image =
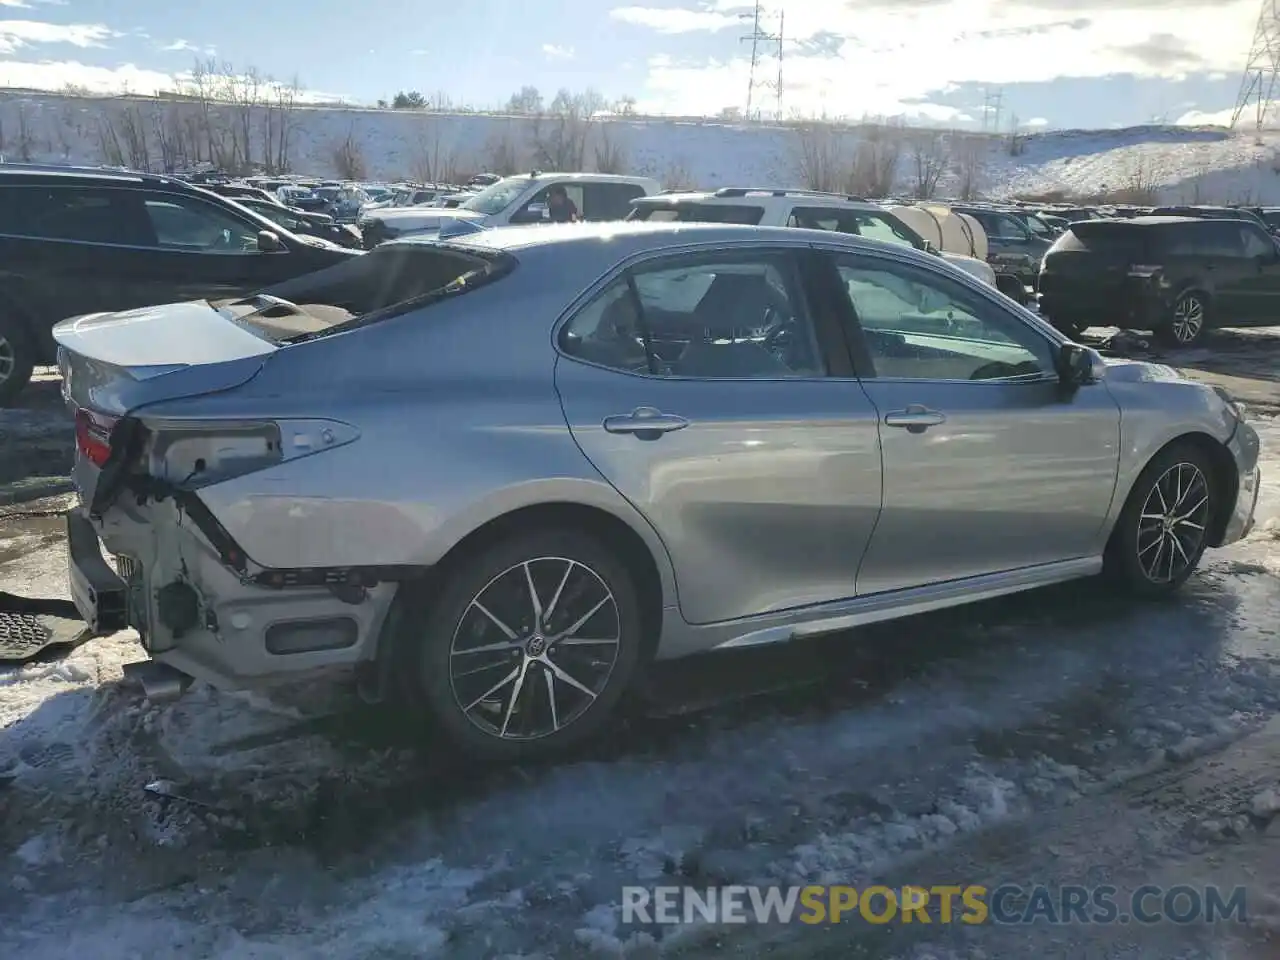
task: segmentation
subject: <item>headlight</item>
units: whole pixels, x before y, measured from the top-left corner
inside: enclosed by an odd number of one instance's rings
[[[1238,421],[1244,421],[1247,417],[1247,408],[1239,401],[1224,387],[1214,384],[1212,388]]]

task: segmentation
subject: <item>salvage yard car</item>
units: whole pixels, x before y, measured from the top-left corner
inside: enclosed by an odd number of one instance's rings
[[[152,659],[126,671],[176,692],[192,676],[230,687],[278,681],[318,669],[355,667],[365,693],[424,713],[472,755],[508,759],[554,751],[599,730],[649,660],[808,637],[1092,575],[1140,596],[1167,596],[1188,579],[1205,549],[1237,541],[1251,529],[1259,484],[1257,435],[1229,395],[1154,364],[1104,359],[984,284],[924,252],[827,231],[684,223],[615,223],[499,228],[447,241],[406,240],[236,302],[180,304],[65,321],[56,331],[66,395],[76,417],[78,507],[67,516],[72,597],[95,632],[136,626]]]

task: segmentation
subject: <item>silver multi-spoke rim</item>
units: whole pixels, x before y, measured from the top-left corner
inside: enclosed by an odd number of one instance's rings
[[[449,655],[450,684],[457,705],[469,722],[485,733],[504,740],[535,740],[556,734],[577,721],[605,691],[617,660],[621,641],[621,622],[616,598],[602,577],[585,564],[565,557],[539,557],[512,566],[486,584],[469,603],[454,632]]]
[[[1204,323],[1204,307],[1199,298],[1194,296],[1183,296],[1175,306],[1172,324],[1175,339],[1181,343],[1188,343],[1192,341],[1199,335]]]
[[[1137,541],[1137,557],[1144,575],[1153,583],[1171,583],[1186,572],[1198,556],[1204,538],[1210,506],[1209,486],[1204,474],[1195,464],[1182,462],[1166,470],[1153,486],[1144,503],[1140,514]]]
[[[0,385],[8,380],[13,374],[16,364],[16,358],[13,346],[7,338],[0,334]]]

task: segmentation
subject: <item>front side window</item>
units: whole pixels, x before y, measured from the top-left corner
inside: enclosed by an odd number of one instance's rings
[[[608,221],[625,219],[631,208],[631,201],[644,195],[644,189],[636,184],[608,182],[589,183],[585,186],[582,210],[584,219],[595,221]]]
[[[561,332],[561,348],[572,357],[634,373],[705,379],[758,379],[809,378],[826,376],[814,328],[805,307],[788,257],[763,254],[757,255],[686,258],[638,268],[628,277],[615,282],[578,313]]]
[[[1267,257],[1272,256],[1276,250],[1275,244],[1264,231],[1251,225],[1241,225],[1240,230],[1245,256],[1250,258]]]
[[[1021,241],[1026,239],[1026,230],[1013,218],[1007,215],[998,214],[990,215],[983,217],[981,221],[991,238],[1012,241]]]
[[[171,250],[241,254],[258,252],[257,230],[255,226],[201,200],[187,197],[155,194],[145,199],[145,208],[155,232],[157,246]]]
[[[924,249],[924,240],[891,215],[875,211],[857,210],[842,210],[834,208],[795,208],[789,217],[788,226],[837,232],[865,237],[869,239]]]
[[[877,375],[881,378],[935,380],[990,380],[1051,375],[1054,371],[1054,350],[1049,340],[1021,319],[948,277],[910,265],[848,255],[837,257],[837,265]]]

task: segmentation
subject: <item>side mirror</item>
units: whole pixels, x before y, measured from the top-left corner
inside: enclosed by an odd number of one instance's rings
[[[940,251],[936,245],[931,241],[925,240],[924,252],[937,256],[940,255]]]
[[[259,251],[265,253],[271,253],[280,252],[284,249],[278,236],[273,232],[265,230],[257,232],[257,242]]]
[[[1081,344],[1070,342],[1060,346],[1056,361],[1057,372],[1063,387],[1072,389],[1097,382],[1099,375],[1095,362],[1095,353]]]

